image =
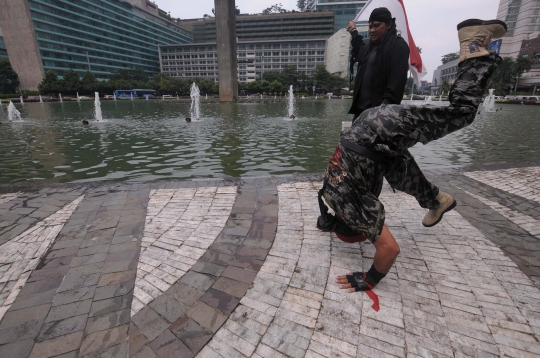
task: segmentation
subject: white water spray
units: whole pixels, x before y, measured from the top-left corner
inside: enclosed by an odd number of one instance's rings
[[[194,120],[198,120],[200,117],[200,92],[198,87],[196,83],[193,83],[190,90],[190,96],[192,100],[190,110],[190,115],[193,121]]]
[[[41,95],[39,95],[39,99],[40,103],[43,103],[43,100]]]
[[[117,94],[113,94],[113,98],[115,102],[117,100],[116,95]]]
[[[63,102],[63,99],[61,93],[59,93],[59,98],[60,102]]]
[[[489,96],[485,98],[485,99],[483,103],[483,111],[486,112],[496,112],[495,107],[495,102],[494,89],[489,89]]]
[[[295,99],[293,91],[293,85],[291,85],[288,92],[288,99],[287,104],[288,116],[290,119],[294,115],[295,109],[295,105],[294,107],[295,101]]]
[[[20,96],[20,103],[23,104],[24,104],[23,97],[24,96]]]
[[[8,120],[11,121],[18,121],[18,122],[22,121],[21,115],[12,102],[10,100],[8,107]]]
[[[133,93],[130,94],[130,98],[133,102]]]
[[[100,101],[99,94],[98,92],[95,92],[95,102],[94,100],[95,108],[94,107],[95,118],[96,122],[103,122],[102,112],[101,107]]]
[[[80,102],[80,97],[77,91],[77,102]]]

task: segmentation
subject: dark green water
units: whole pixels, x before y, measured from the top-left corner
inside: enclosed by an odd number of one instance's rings
[[[45,103],[16,104],[25,121],[8,123],[6,105],[0,107],[0,184],[26,181],[47,182],[68,182],[106,180],[144,181],[157,179],[214,178],[322,172],[338,141],[342,121],[352,119],[346,113],[351,100],[297,100],[297,119],[292,121],[285,118],[287,112],[285,103],[249,104],[201,104],[202,121],[186,123],[184,119],[189,111],[189,104],[157,103],[151,101],[138,100],[134,101],[101,102],[105,123],[93,123],[93,102]],[[420,145],[413,148],[412,152],[422,167],[526,159],[540,156],[540,107],[505,105],[503,112],[480,115],[472,126],[425,146]],[[80,123],[85,118],[92,123],[85,127]]]

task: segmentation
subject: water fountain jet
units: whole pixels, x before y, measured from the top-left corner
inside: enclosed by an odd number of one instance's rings
[[[289,118],[293,119],[295,110],[294,106],[295,100],[293,89],[293,85],[291,85],[288,92],[288,99],[287,103],[288,115]]]
[[[61,93],[59,93],[59,99],[62,104],[63,100]]]
[[[43,103],[43,100],[41,95],[39,95],[39,99],[40,103]]]
[[[196,83],[194,82],[191,87],[190,90],[190,96],[192,100],[190,110],[191,118],[195,119],[193,120],[198,120],[200,117],[200,91]]]
[[[20,103],[23,104],[24,104],[23,97],[24,96],[20,96]]]
[[[495,102],[494,89],[489,89],[489,96],[485,98],[485,99],[482,106],[484,112],[488,112],[491,113],[496,112],[495,107]]]
[[[77,102],[80,102],[80,97],[77,91],[76,95],[77,93]]]
[[[99,94],[98,92],[95,92],[95,102],[94,100],[95,108],[94,107],[95,118],[96,122],[103,122],[102,112],[101,107],[100,101]]]
[[[19,111],[16,108],[14,104],[10,101],[8,107],[8,120],[11,121],[18,121],[18,122],[22,121],[21,115]]]

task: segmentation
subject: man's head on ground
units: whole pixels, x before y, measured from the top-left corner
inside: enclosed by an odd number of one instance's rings
[[[379,42],[384,37],[391,27],[394,21],[390,12],[387,8],[382,7],[374,9],[370,16],[369,21],[369,32],[371,41],[375,42]]]

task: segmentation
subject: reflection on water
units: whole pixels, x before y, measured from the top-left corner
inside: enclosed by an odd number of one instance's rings
[[[6,109],[0,107],[0,183],[18,182],[28,180],[51,182],[93,181],[98,180],[148,180],[169,178],[222,177],[251,176],[323,171],[338,141],[342,121],[352,119],[346,112],[350,105],[350,100],[297,100],[297,120],[286,120],[286,103],[248,104],[201,104],[201,121],[186,123],[184,119],[189,112],[189,104],[159,104],[152,101],[108,101],[102,103],[104,123],[95,123],[92,102],[70,103],[29,103],[18,107],[25,122],[8,123]],[[540,154],[540,142],[537,135],[540,131],[539,107],[525,106],[500,105],[504,111],[480,115],[472,126],[425,146],[418,145],[411,150],[422,167],[437,166],[531,158]],[[90,126],[82,126],[82,119],[90,120]]]

